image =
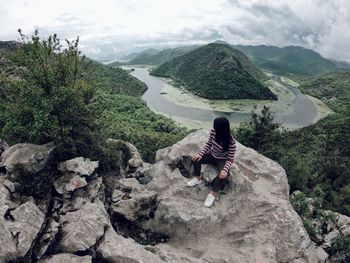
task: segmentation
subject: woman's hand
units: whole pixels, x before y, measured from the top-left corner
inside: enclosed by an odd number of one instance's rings
[[[227,177],[227,173],[223,170],[222,170],[219,175],[220,180],[221,179],[225,179]]]
[[[203,158],[198,154],[197,154],[191,158],[193,159],[191,160],[195,161],[199,161]]]

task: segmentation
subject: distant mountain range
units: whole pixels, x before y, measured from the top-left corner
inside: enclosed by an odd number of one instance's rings
[[[0,52],[1,50],[6,51],[15,51],[19,44],[18,42],[14,41],[0,41]]]
[[[261,68],[277,73],[282,74],[311,75],[317,75],[333,71],[337,69],[337,65],[330,60],[324,58],[318,53],[312,50],[297,46],[289,46],[281,48],[273,46],[266,46],[262,45],[258,46],[249,46],[235,45],[233,47],[245,53],[257,65]]]
[[[129,61],[128,64],[135,64],[133,65],[140,64],[159,65],[172,59],[178,56],[182,55],[191,51],[199,47],[200,46],[186,46],[182,47],[166,49],[162,50],[156,53],[143,53]]]
[[[271,72],[284,75],[288,74],[309,76],[318,75],[334,71],[340,68],[346,69],[350,69],[350,64],[346,62],[331,60],[324,58],[318,53],[312,50],[297,46],[289,46],[280,48],[275,46],[267,46],[263,45],[255,46],[232,45],[235,49],[239,50],[245,54],[259,67],[264,70],[273,71]],[[130,60],[124,64],[138,64],[159,65],[176,57],[184,54],[193,50],[199,46],[187,46],[170,49],[166,49],[156,52],[156,49],[149,49],[142,52],[132,53],[122,59],[130,58]],[[215,44],[227,44],[225,41],[216,41]],[[116,62],[113,66],[119,66],[125,63]]]
[[[160,65],[149,74],[164,77],[169,77],[183,85],[186,89],[199,96],[210,99],[278,99],[262,82],[267,78],[262,71],[252,63],[246,55],[228,45],[212,43],[201,47],[174,58]]]
[[[152,48],[151,48],[138,52],[133,52],[121,58],[124,60],[129,61],[130,61],[140,56],[142,56],[146,54],[151,55],[153,55],[159,52],[160,52],[160,50]]]

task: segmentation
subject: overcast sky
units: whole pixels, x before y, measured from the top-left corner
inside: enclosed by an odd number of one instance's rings
[[[42,34],[57,33],[61,39],[80,36],[80,46],[84,53],[95,58],[147,47],[159,47],[195,44],[202,44],[220,39],[233,44],[247,44],[256,45],[260,44],[281,46],[292,45],[299,45],[316,50],[326,57],[350,61],[350,0],[0,0],[0,40],[10,40],[17,39],[17,29],[22,28],[25,33],[30,34],[37,26]]]

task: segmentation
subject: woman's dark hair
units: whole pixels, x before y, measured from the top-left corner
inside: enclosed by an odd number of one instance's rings
[[[230,143],[231,139],[232,141],[232,136],[230,130],[230,124],[226,117],[219,117],[214,120],[214,122],[213,127],[215,131],[216,134],[215,141],[221,145],[222,145],[224,151],[227,151],[229,147]]]

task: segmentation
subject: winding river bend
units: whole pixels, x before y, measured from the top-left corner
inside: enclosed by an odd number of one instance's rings
[[[224,117],[228,118],[233,126],[238,124],[250,118],[250,112],[238,112],[240,111],[225,112],[203,109],[191,106],[191,104],[185,106],[174,103],[171,99],[167,98],[162,94],[162,90],[166,87],[171,85],[161,78],[149,75],[147,68],[135,67],[131,67],[135,70],[131,74],[142,81],[148,86],[148,90],[144,93],[143,98],[147,103],[148,106],[154,111],[165,115],[189,127],[210,127],[214,118],[219,117]],[[274,112],[275,120],[288,128],[298,128],[307,126],[314,122],[318,112],[313,102],[296,88],[281,81],[280,77],[273,74],[272,79],[287,89],[294,95],[289,105],[292,109],[291,111],[286,113]]]

